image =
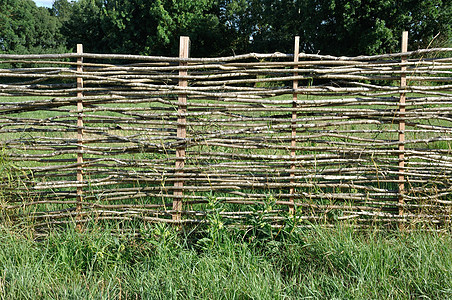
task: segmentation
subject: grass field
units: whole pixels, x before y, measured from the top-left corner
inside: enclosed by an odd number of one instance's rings
[[[115,237],[107,230],[99,230],[94,227],[82,235],[71,229],[63,233],[55,232],[42,240],[36,241],[3,228],[0,234],[0,299],[349,299],[452,299],[452,238],[450,233],[429,233],[418,231],[408,233],[356,232],[346,227],[304,229],[298,229],[292,232],[281,232],[271,237],[262,234],[255,228],[247,232],[223,229],[212,234],[213,228],[179,233],[170,227],[159,225],[140,229],[141,238]]]

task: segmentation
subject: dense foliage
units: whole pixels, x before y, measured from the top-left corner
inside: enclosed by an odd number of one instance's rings
[[[60,19],[52,15],[50,11],[41,7],[37,7],[32,0],[0,0],[0,53],[15,53],[19,54],[32,53],[44,53],[64,51],[66,42],[60,31],[62,23]]]
[[[177,53],[179,35],[189,35],[192,41],[192,56],[206,56],[227,55],[252,51],[259,52],[292,51],[294,35],[300,35],[302,43],[302,52],[342,55],[373,54],[398,51],[401,32],[409,29],[411,48],[427,47],[433,39],[436,45],[450,45],[452,33],[452,2],[441,0],[400,0],[396,1],[384,0],[179,0],[77,0],[55,0],[52,9],[37,7],[32,0],[0,0],[0,52],[15,53],[61,51],[65,48],[73,49],[76,43],[84,43],[86,51],[159,55],[173,55]]]
[[[160,54],[177,53],[179,37],[181,35],[190,35],[194,41],[193,51],[202,56],[207,55],[213,51],[217,53],[227,47],[228,41],[222,37],[227,36],[226,27],[219,19],[219,11],[213,0],[174,1],[120,0],[80,0],[72,4],[72,14],[70,19],[64,22],[63,31],[67,39],[68,45],[73,45],[77,43],[83,43],[89,51],[106,52],[152,54]]]

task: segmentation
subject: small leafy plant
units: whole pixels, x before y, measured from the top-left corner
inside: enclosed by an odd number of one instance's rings
[[[203,239],[198,240],[198,244],[204,249],[210,249],[222,241],[222,237],[225,235],[226,231],[225,223],[226,221],[221,214],[225,210],[224,205],[225,204],[218,200],[213,195],[209,195],[208,200],[208,206],[206,218],[207,218],[207,229],[206,231],[207,235]]]

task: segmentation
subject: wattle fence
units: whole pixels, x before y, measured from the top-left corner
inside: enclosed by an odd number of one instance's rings
[[[299,227],[319,222],[329,224],[344,220],[357,227],[380,225],[442,225],[450,223],[452,203],[452,48],[407,51],[407,38],[404,34],[401,53],[371,56],[339,57],[299,53],[297,37],[293,53],[249,54],[217,58],[189,58],[189,38],[181,37],[180,57],[165,57],[84,53],[80,44],[77,53],[38,55],[0,55],[0,205],[2,222],[10,224],[32,224],[36,228],[91,222],[128,224],[162,222],[180,224],[208,222],[213,211],[232,224],[242,224],[257,213],[274,226],[283,226],[288,220]]]

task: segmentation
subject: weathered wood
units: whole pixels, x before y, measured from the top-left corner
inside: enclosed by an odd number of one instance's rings
[[[291,147],[291,156],[295,158],[296,152],[296,141],[297,133],[296,129],[297,117],[297,109],[296,111],[297,106],[298,94],[295,92],[293,95],[293,100],[292,107],[293,109],[292,114]],[[294,63],[297,63],[299,59],[299,50],[300,40],[299,36],[296,36],[294,46]],[[296,180],[292,179],[290,181],[290,194],[295,194],[295,189],[293,186]],[[294,172],[296,167],[294,161],[291,166],[291,172],[290,176],[292,177],[296,176]],[[298,80],[293,80],[293,90],[296,91],[298,88]],[[289,206],[289,212],[292,216],[294,212],[294,206]],[[296,71],[298,68],[298,66],[294,66],[294,77],[298,77],[298,73]],[[289,201],[294,202],[294,198],[292,196]]]
[[[404,205],[405,181],[405,174],[404,176],[405,168],[404,170],[405,164],[405,117],[406,107],[405,109],[406,101],[406,93],[400,93],[399,110],[399,148],[399,182],[398,186],[399,190],[399,204]],[[408,32],[404,31],[402,35],[402,52],[408,52]],[[400,86],[402,89],[406,88],[407,84],[406,74],[402,72],[406,71],[406,66],[401,66],[402,73],[400,79]],[[402,216],[404,215],[404,211],[402,205],[399,208],[399,215]],[[406,62],[407,58],[406,56],[402,56],[401,61],[402,63]]]
[[[187,95],[182,93],[178,94],[178,114],[177,137],[182,140],[186,140],[186,118],[184,114],[187,112]],[[177,212],[173,214],[172,219],[176,221],[181,221],[181,214],[177,211],[181,211],[183,206],[183,193],[182,189],[184,182],[181,178],[173,184],[177,189],[174,190],[174,195],[178,197],[173,200],[173,210]],[[176,176],[182,175],[185,162],[186,145],[184,143],[176,149],[176,161],[175,168]],[[184,36],[180,38],[179,58],[189,58],[189,45],[190,41],[188,37]],[[188,85],[188,81],[182,78],[179,82],[179,87],[186,88]],[[179,76],[187,76],[187,70],[179,70]],[[180,66],[186,66],[187,62],[181,62]]]
[[[268,54],[252,53],[239,55],[215,58],[183,58],[156,56],[129,55],[115,54],[103,54],[83,53],[83,58],[98,59],[127,60],[145,61],[168,62],[213,62],[243,60],[253,58],[257,59],[272,58],[292,58],[293,54],[286,54],[275,52],[276,53]],[[357,60],[363,60],[365,61],[392,58],[399,58],[403,56],[413,56],[438,52],[448,52],[452,51],[452,48],[431,48],[429,49],[421,49],[414,51],[398,53],[367,56],[346,57],[344,56],[338,57],[327,55],[320,55],[303,53],[299,54],[300,58],[331,60],[342,60],[346,61]],[[30,54],[26,55],[6,54],[0,54],[0,59],[36,59],[38,63],[40,59],[45,59],[78,58],[82,56],[78,53],[67,53],[65,54]]]
[[[77,151],[77,183],[83,183],[83,165],[82,165],[84,161],[83,156],[83,151],[84,149],[83,144],[84,134],[83,129],[84,125],[83,120],[83,78],[77,78],[77,90],[78,88],[77,97],[77,109],[78,113],[77,122],[77,142],[78,146]],[[77,186],[77,201],[76,212],[82,212],[83,190],[83,186]],[[79,57],[77,60],[77,71],[82,73],[83,69],[83,58]],[[77,54],[83,54],[83,44],[77,44]],[[77,223],[77,228],[80,232],[82,229],[81,224]],[[77,220],[81,220],[78,217]]]

